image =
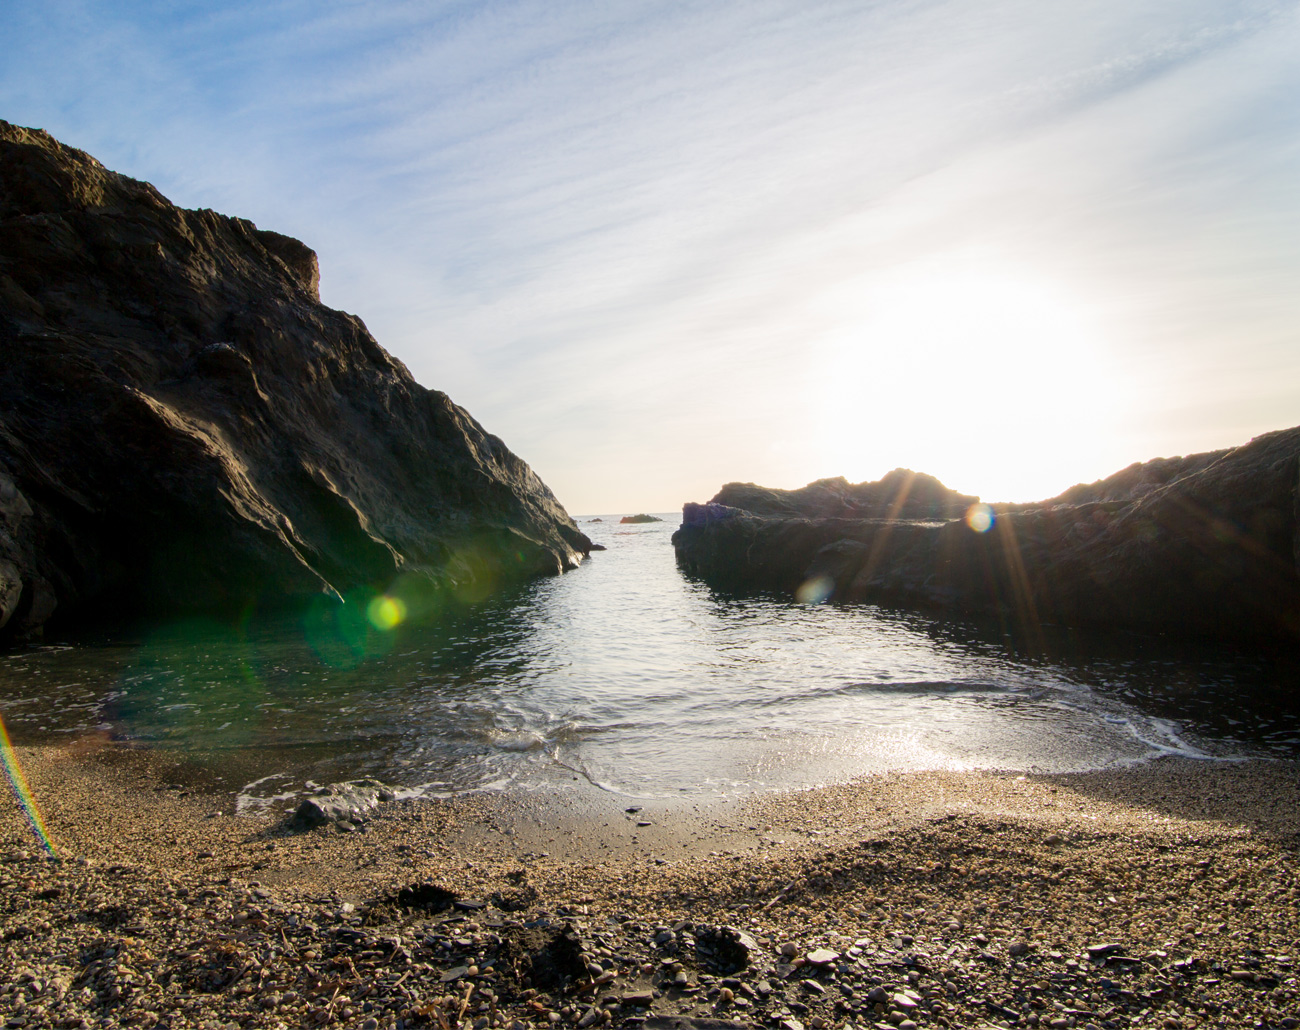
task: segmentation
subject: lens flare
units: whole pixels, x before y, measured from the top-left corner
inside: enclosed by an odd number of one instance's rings
[[[826,601],[834,591],[835,584],[833,579],[828,576],[814,576],[803,582],[795,591],[796,600],[800,603],[809,604],[817,604]]]
[[[968,526],[977,533],[984,533],[991,529],[996,521],[994,512],[988,504],[977,503],[970,506],[965,516],[965,520]]]
[[[0,715],[0,758],[18,802],[34,832],[43,846],[52,858],[58,858],[55,849],[33,795],[23,773],[2,717]]]
[[[379,595],[370,601],[367,607],[367,616],[371,624],[377,629],[384,631],[392,631],[405,620],[407,613],[407,607],[401,599],[387,595]]]

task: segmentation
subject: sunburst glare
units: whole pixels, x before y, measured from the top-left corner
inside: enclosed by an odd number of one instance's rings
[[[1028,268],[968,253],[912,263],[884,276],[876,275],[852,297],[841,291],[833,300],[838,327],[827,339],[811,386],[820,417],[819,464],[808,477],[842,474],[853,480],[873,478],[900,464],[935,475],[950,486],[992,500],[1033,500],[1051,496],[1088,474],[1114,471],[1123,378],[1112,357],[1113,344],[1086,303]]]

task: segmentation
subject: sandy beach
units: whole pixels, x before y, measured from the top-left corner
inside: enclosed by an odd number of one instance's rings
[[[84,744],[18,750],[60,860],[50,861],[12,798],[0,811],[0,1014],[7,1027],[343,1027],[762,1026],[815,1030],[831,1027],[1297,1027],[1300,995],[1295,964],[1300,947],[1300,771],[1292,764],[1162,761],[1086,774],[912,773],[718,804],[649,804],[584,788],[392,801],[356,831],[289,829],[281,811],[235,814],[235,797],[206,787],[177,756]]]

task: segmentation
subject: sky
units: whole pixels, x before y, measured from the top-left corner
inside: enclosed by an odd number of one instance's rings
[[[209,207],[300,238],[319,253],[323,302],[356,314],[423,385],[443,390],[533,466],[572,514],[674,510],[735,480],[789,488],[836,474],[857,482],[908,466],[989,501],[1042,499],[1140,460],[1236,445],[1300,419],[1300,4],[1223,0],[791,0],[603,2],[89,2],[1,0],[0,119],[42,128],[186,207]]]

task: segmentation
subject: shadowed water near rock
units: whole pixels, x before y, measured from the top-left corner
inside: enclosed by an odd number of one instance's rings
[[[359,318],[320,304],[316,255],[304,244],[237,218],[174,207],[151,186],[117,174],[41,132],[0,122],[0,634],[31,635],[51,619],[68,621],[192,611],[225,612],[300,604],[326,596],[357,595],[363,608],[385,589],[392,595],[375,614],[382,622],[413,614],[441,591],[481,598],[499,582],[573,568],[590,543],[531,469],[444,394],[424,388],[372,338]]]
[[[999,505],[968,520],[957,516],[973,500],[946,490],[933,478],[898,470],[879,483],[851,486],[842,480],[824,480],[798,491],[775,491],[748,484],[729,484],[708,505],[688,504],[673,540],[680,567],[710,583],[736,589],[789,591],[804,600],[870,601],[999,617],[1022,633],[1050,624],[1098,624],[1256,640],[1300,641],[1300,537],[1297,522],[1300,428],[1263,435],[1235,449],[1135,465],[1101,482],[1074,487],[1058,498],[1031,505]],[[909,482],[920,488],[921,500],[914,503]]]

